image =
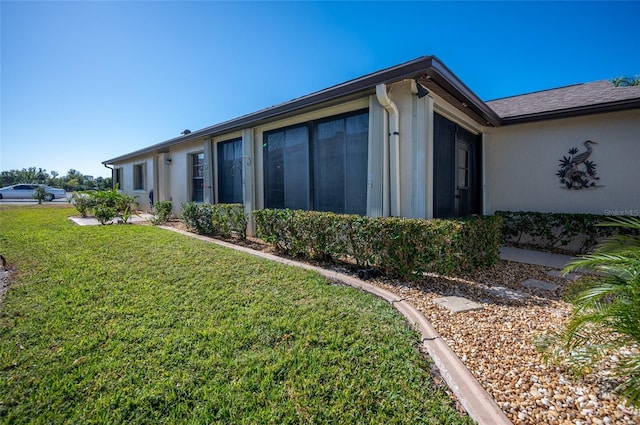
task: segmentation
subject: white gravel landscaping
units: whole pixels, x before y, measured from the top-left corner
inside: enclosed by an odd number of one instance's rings
[[[436,330],[496,401],[515,424],[640,424],[640,413],[629,408],[611,391],[617,384],[602,370],[582,379],[571,377],[563,367],[547,364],[534,345],[534,340],[546,331],[565,324],[571,312],[571,306],[562,300],[562,295],[571,280],[548,275],[549,268],[503,260],[491,268],[465,277],[452,278],[433,275],[415,283],[393,282],[383,279],[373,280],[376,284],[404,298],[424,314]],[[451,295],[463,297],[482,305],[483,309],[454,313],[434,303],[434,299]],[[490,290],[498,285],[528,295],[525,297],[503,297]],[[522,285],[528,278],[559,285],[556,290],[550,291],[529,285]],[[613,353],[609,361],[616,361]]]

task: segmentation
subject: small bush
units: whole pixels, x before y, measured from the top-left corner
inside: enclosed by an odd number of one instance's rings
[[[136,205],[135,197],[118,192],[117,188],[94,192],[74,193],[71,200],[82,217],[92,214],[103,224],[116,217],[120,217],[125,225],[134,213]],[[111,217],[103,221],[101,219],[109,216],[113,212]]]
[[[115,208],[108,206],[104,204],[98,204],[93,209],[93,213],[96,219],[103,225],[108,223],[115,218],[117,214]]]
[[[437,272],[444,273],[474,270],[479,267],[486,267],[496,262],[499,257],[500,228],[501,219],[497,217],[475,217],[462,220],[423,220],[400,218],[375,218],[308,211],[274,210],[254,210],[258,235],[265,241],[274,245],[279,252],[303,258],[318,259],[332,259],[351,258],[360,267],[372,266],[382,269],[389,277],[412,278],[424,272]]]
[[[89,194],[85,193],[74,192],[72,195],[71,200],[76,209],[81,215],[83,218],[87,216],[95,205],[95,201]]]
[[[247,219],[244,211],[244,206],[241,204],[213,204],[189,202],[182,204],[183,208],[182,221],[190,230],[203,235],[228,237],[235,235],[245,239],[246,236]]]
[[[152,213],[151,223],[155,225],[163,224],[170,220],[172,216],[172,201],[160,201],[154,204],[154,209]]]
[[[615,228],[597,226],[600,222],[604,222],[609,218],[603,215],[587,214],[520,212],[498,211],[494,214],[501,216],[505,222],[502,229],[503,243],[516,246],[529,247],[561,252],[578,253],[587,253],[593,250],[598,242],[617,233]]]
[[[247,217],[244,211],[244,205],[240,204],[214,204],[212,210],[213,210],[212,219],[215,234],[225,237],[229,237],[235,235],[243,239],[246,238]]]

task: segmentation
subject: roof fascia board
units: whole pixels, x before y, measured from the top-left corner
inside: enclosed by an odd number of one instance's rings
[[[259,125],[299,111],[308,108],[360,93],[361,94],[373,89],[378,84],[387,84],[406,79],[418,78],[423,75],[428,75],[450,92],[459,100],[467,105],[493,125],[497,126],[501,124],[500,118],[465,85],[443,64],[434,56],[424,56],[408,62],[378,71],[366,75],[293,100],[211,126],[191,133],[187,135],[178,137],[102,162],[104,165],[111,164],[145,154],[162,152],[174,145],[191,141],[201,138],[208,138],[217,136],[225,133]]]
[[[486,119],[488,123],[494,126],[500,126],[502,122],[501,118],[477,96],[441,62],[436,59],[427,74],[431,78],[442,87],[463,103],[473,110],[482,117]]]
[[[432,56],[424,56],[407,63],[395,66],[363,76],[293,100],[249,114],[193,132],[187,135],[174,138],[161,143],[104,161],[103,164],[110,164],[148,153],[162,151],[176,144],[190,141],[205,137],[213,137],[228,132],[259,124],[282,116],[304,108],[314,106],[340,98],[372,89],[378,83],[388,83],[411,77],[425,71],[432,65]]]
[[[614,112],[635,109],[640,109],[640,99],[627,99],[627,100],[612,102],[604,104],[598,104],[578,107],[561,110],[509,117],[502,118],[503,125],[509,125],[536,122],[540,121],[574,117],[601,113]]]

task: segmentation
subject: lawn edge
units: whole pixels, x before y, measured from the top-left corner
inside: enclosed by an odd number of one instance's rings
[[[481,425],[508,425],[512,423],[492,397],[481,385],[436,331],[424,315],[409,303],[391,292],[364,281],[336,271],[324,269],[319,267],[223,241],[213,238],[192,233],[169,226],[157,226],[157,227],[217,245],[283,264],[314,271],[330,279],[339,281],[345,284],[375,295],[391,303],[421,334],[423,344],[447,384],[471,418]]]

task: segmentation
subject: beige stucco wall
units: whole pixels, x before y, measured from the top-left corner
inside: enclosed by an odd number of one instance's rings
[[[640,179],[640,110],[629,111],[593,115],[487,129],[485,148],[485,159],[486,193],[485,213],[492,213],[498,210],[609,214],[617,211],[640,211],[640,190],[636,187]],[[575,147],[581,152],[586,151],[582,143],[587,140],[597,142],[590,157],[597,165],[597,172],[600,177],[597,188],[576,190],[569,190],[561,184],[556,172],[560,169],[559,160],[568,155],[568,149]]]
[[[117,164],[114,168],[122,168],[122,185],[119,189],[125,194],[134,196],[138,205],[137,209],[147,211],[149,210],[149,192],[154,186],[154,175],[153,158],[148,156],[140,156],[142,157],[135,158],[127,162]],[[144,166],[144,186],[143,190],[134,190],[133,186],[134,182],[134,166],[140,164]]]
[[[182,214],[182,204],[191,200],[191,155],[194,154],[204,152],[205,140],[198,140],[171,147],[170,151],[166,154],[171,160],[169,168],[170,177],[169,182],[169,188],[170,200],[172,201],[174,214],[178,216]],[[208,165],[205,157],[205,175],[208,171]]]

